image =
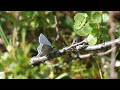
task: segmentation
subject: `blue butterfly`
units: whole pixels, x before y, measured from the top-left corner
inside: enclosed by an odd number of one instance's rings
[[[40,44],[37,49],[38,53],[37,56],[41,57],[42,56],[48,55],[49,53],[53,51],[53,46],[52,45],[46,37],[41,33],[39,37],[39,42]]]

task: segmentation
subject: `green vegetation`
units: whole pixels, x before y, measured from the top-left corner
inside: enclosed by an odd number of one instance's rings
[[[109,28],[109,24],[108,22],[109,16],[108,12],[92,11],[85,11],[87,12],[79,11],[80,12],[74,11],[70,11],[72,12],[66,11],[55,11],[57,12],[49,11],[0,11],[0,78],[11,79],[83,79],[92,79],[102,78],[104,79],[109,78],[106,71],[105,73],[100,59],[104,58],[96,55],[92,57],[80,59],[79,57],[63,64],[58,67],[51,70],[51,66],[46,64],[42,63],[38,66],[33,67],[29,65],[29,62],[32,57],[37,55],[37,48],[39,44],[38,38],[39,38],[40,33],[43,33],[50,41],[54,47],[55,51],[71,45],[76,35],[80,36],[80,40],[81,40],[85,39],[88,43],[88,45],[94,45],[102,43],[110,40],[110,37],[108,33]],[[71,59],[72,56],[76,56],[79,54],[72,52],[62,56],[51,60],[50,61],[53,65],[57,63],[58,64]],[[57,18],[58,22],[58,26],[59,32],[61,39],[57,40],[56,39],[57,36],[55,20],[55,15]],[[105,64],[108,64],[109,62],[110,55],[106,55],[104,59],[105,59]],[[119,28],[115,34],[115,37],[118,38],[120,33]],[[119,71],[120,71],[118,66],[117,68],[118,78],[120,78]],[[119,50],[117,50],[117,54],[116,56],[118,60],[119,58]],[[82,54],[87,53],[81,51]]]

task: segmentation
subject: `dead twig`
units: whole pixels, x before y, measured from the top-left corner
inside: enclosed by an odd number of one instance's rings
[[[100,44],[92,46],[88,45],[82,45],[80,44],[84,42],[84,41],[77,43],[67,47],[61,49],[57,51],[53,52],[46,56],[40,57],[36,57],[36,56],[32,58],[31,57],[30,64],[32,65],[36,65],[37,63],[37,65],[41,63],[42,62],[55,58],[59,57],[66,54],[66,53],[72,51],[70,52],[75,51],[79,51],[77,50],[81,51],[79,50],[86,51],[94,51],[99,50],[103,48],[107,48],[108,47],[112,45],[110,44],[114,44],[112,43],[119,45],[120,45],[120,38],[116,39],[114,41],[110,41]],[[102,56],[100,55],[103,55],[99,53],[98,55]],[[104,53],[106,54],[109,52]]]

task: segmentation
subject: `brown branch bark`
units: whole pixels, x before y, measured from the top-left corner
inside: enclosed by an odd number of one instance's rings
[[[114,16],[114,11],[109,11],[110,18],[109,21],[110,29],[109,30],[109,34],[111,38],[112,43],[115,39],[114,33],[115,31],[116,23],[114,21],[113,14]],[[117,78],[116,73],[114,67],[115,69],[115,59],[116,59],[115,55],[116,49],[113,49],[111,53],[111,58],[110,71],[110,76],[108,76],[112,79],[113,79]],[[111,48],[115,47],[115,44],[113,42],[111,45]]]

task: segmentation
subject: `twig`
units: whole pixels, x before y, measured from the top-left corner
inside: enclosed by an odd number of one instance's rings
[[[63,41],[62,42],[66,47],[67,45],[65,41],[64,41],[60,33],[58,28],[59,26],[59,24],[57,18],[56,13],[54,13],[55,25],[56,35],[57,33],[56,41],[61,40],[59,41]]]
[[[88,45],[87,46],[83,45],[79,45],[82,43],[83,43],[83,41],[79,43],[77,43],[68,47],[66,47],[64,48],[49,54],[49,55],[41,57],[36,57],[36,56],[32,58],[31,57],[30,64],[31,65],[35,65],[38,64],[36,65],[40,64],[40,63],[45,61],[48,60],[59,57],[66,54],[66,52],[69,52],[71,48],[72,49],[73,47],[77,47],[72,50],[71,51],[79,50],[86,51],[94,51],[104,48],[111,46],[111,44],[114,44],[112,43],[119,45],[120,45],[120,38],[117,39],[113,40],[115,41],[110,41],[100,44],[92,46]]]
[[[116,47],[112,48],[109,50],[105,52],[96,53],[97,56],[103,56],[108,54],[112,52]],[[91,53],[89,54],[79,55],[79,58],[86,58],[96,55],[92,53]]]
[[[101,69],[97,60],[96,59],[96,63],[99,71],[100,77],[102,80],[103,78]]]
[[[59,30],[58,27],[58,23],[56,15],[54,15],[55,23],[55,27],[57,35],[56,40],[59,40],[60,38]]]
[[[73,56],[75,57],[73,57],[68,60],[63,62],[64,63],[55,64],[54,67],[59,67],[65,63],[69,62],[73,60],[76,60],[77,57]],[[117,48],[115,47],[105,52],[102,52],[96,54],[99,56],[103,56],[111,53],[114,48]],[[95,55],[91,53],[89,54],[79,55],[79,58],[84,59],[82,58],[87,58]],[[102,79],[102,74],[100,70],[100,67],[98,65],[100,75]]]

